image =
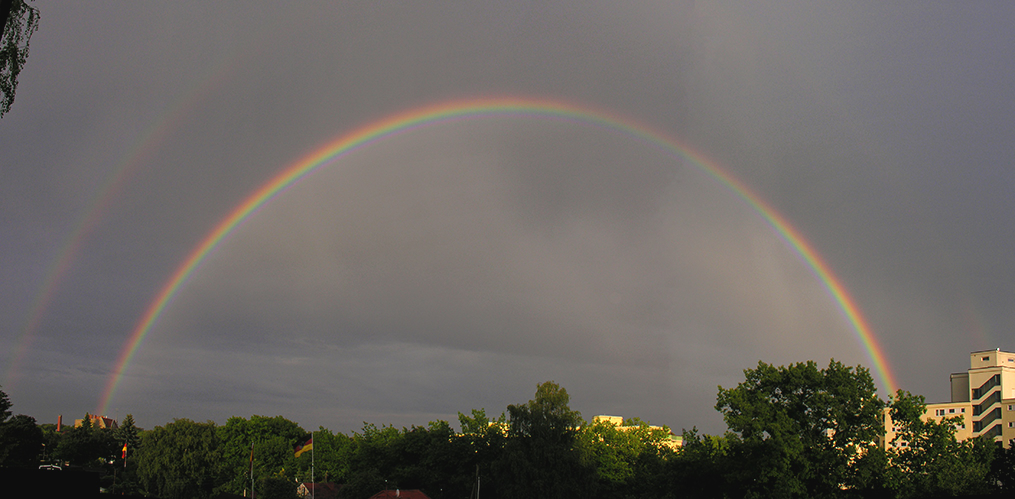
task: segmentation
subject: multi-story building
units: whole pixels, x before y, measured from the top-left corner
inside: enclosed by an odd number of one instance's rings
[[[671,430],[662,426],[648,425],[648,431],[667,431],[667,438],[661,442],[662,445],[674,451],[681,449],[683,446],[683,435],[677,435]],[[625,420],[620,416],[598,415],[593,418],[593,423],[598,422],[605,422],[611,424],[621,431],[631,431],[640,428],[640,425],[625,425]]]
[[[118,427],[117,421],[107,417],[89,414],[86,416],[91,420],[91,424],[93,428],[113,429],[117,429]],[[80,427],[84,424],[84,419],[75,419],[75,427]],[[60,417],[60,421],[62,421],[62,414]]]
[[[940,420],[947,417],[961,417],[962,421],[956,425],[956,438],[960,440],[982,436],[989,436],[1006,447],[1010,447],[1015,439],[1015,353],[997,349],[970,353],[970,368],[965,372],[951,374],[951,402],[927,404],[923,420]],[[886,442],[893,442],[897,429],[886,414]],[[905,445],[905,442],[896,442],[895,445]]]

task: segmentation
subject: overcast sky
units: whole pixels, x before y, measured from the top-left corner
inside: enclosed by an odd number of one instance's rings
[[[486,96],[536,97],[605,109],[657,129],[695,148],[759,194],[805,236],[854,298],[868,320],[901,387],[936,402],[948,399],[948,374],[968,368],[969,351],[1015,348],[1015,150],[1015,7],[1009,2],[695,2],[634,0],[627,2],[37,2],[42,16],[11,112],[0,119],[0,378],[17,412],[47,423],[95,411],[130,333],[173,272],[230,210],[288,165],[343,134],[387,116],[440,101]],[[324,168],[262,208],[224,242],[181,289],[128,365],[106,415],[120,420],[129,412],[146,429],[182,417],[223,422],[230,416],[282,415],[308,428],[357,431],[364,421],[406,427],[484,407],[491,414],[532,398],[538,382],[556,380],[586,418],[605,413],[717,434],[725,428],[714,407],[717,386],[733,387],[758,360],[778,364],[809,360],[875,367],[847,318],[800,256],[741,197],[690,163],[611,131],[565,122],[516,117],[437,125],[381,141]]]

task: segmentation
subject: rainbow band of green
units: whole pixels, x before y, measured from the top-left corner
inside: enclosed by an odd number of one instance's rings
[[[450,101],[405,111],[374,122],[341,136],[287,167],[248,197],[215,226],[166,282],[148,307],[128,339],[109,378],[97,414],[104,414],[123,375],[144,339],[182,286],[212,251],[244,221],[273,198],[315,170],[333,163],[351,152],[369,145],[418,128],[458,120],[511,116],[562,120],[617,132],[662,149],[674,156],[688,160],[701,170],[725,185],[761,216],[802,257],[836,302],[853,328],[873,364],[875,374],[883,387],[894,393],[897,386],[883,351],[855,301],[829,267],[802,235],[781,215],[744,184],[707,157],[684,144],[635,121],[585,106],[578,106],[559,101],[509,97]]]

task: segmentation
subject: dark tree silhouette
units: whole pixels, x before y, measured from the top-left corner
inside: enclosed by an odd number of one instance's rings
[[[28,5],[25,0],[0,0],[0,63],[0,118],[9,111],[14,100],[17,83],[17,79],[28,57],[30,37],[37,30],[40,16],[38,9]]]

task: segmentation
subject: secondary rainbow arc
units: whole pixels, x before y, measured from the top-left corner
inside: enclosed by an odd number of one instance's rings
[[[598,127],[627,135],[636,140],[660,148],[673,156],[685,159],[726,186],[764,219],[795,252],[799,254],[836,302],[871,360],[876,378],[891,394],[896,391],[897,384],[888,364],[886,356],[855,300],[829,266],[805,238],[788,220],[750,188],[715,162],[686,144],[648,126],[606,111],[556,100],[511,97],[448,101],[408,110],[368,124],[342,135],[288,166],[251,194],[215,226],[177,268],[146,309],[128,338],[107,381],[97,413],[104,414],[127,368],[145,338],[182,286],[204,261],[239,225],[272,199],[317,169],[333,163],[352,152],[375,143],[419,128],[459,120],[511,116],[565,120],[583,125]]]
[[[12,356],[4,375],[4,384],[10,388],[19,380],[24,360],[30,348],[35,334],[42,323],[46,312],[86,241],[93,232],[137,169],[149,159],[172,133],[178,128],[186,115],[215,90],[238,68],[237,60],[217,67],[204,77],[198,79],[157,119],[146,128],[106,178],[57,251],[56,257],[48,268],[39,291],[32,303]]]

